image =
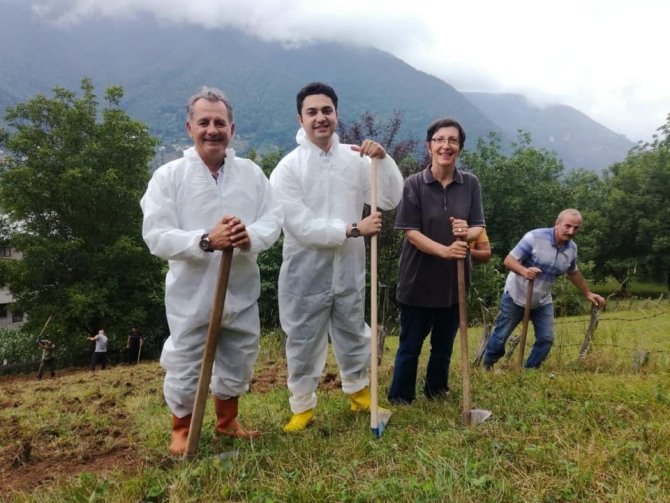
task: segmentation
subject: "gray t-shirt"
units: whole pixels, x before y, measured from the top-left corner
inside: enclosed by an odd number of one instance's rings
[[[107,347],[108,337],[103,334],[99,333],[94,336],[95,340],[95,352],[105,352],[107,351]]]
[[[54,358],[55,344],[48,340],[42,340],[40,346],[43,351],[42,355],[42,359],[46,361],[50,360]]]
[[[479,181],[474,174],[456,169],[452,183],[445,188],[433,177],[430,167],[407,178],[405,182],[402,199],[397,211],[395,228],[401,230],[417,230],[434,241],[447,246],[455,242],[450,217],[467,220],[469,226],[485,226]],[[397,299],[400,303],[419,307],[444,308],[458,304],[457,265],[456,260],[446,260],[421,251],[404,239],[400,260]]]

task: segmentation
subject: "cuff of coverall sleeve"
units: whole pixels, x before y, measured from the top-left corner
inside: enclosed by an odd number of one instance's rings
[[[347,227],[351,222],[347,223],[343,221],[338,219],[333,222],[333,226],[335,230],[337,236],[341,237],[341,244],[343,244],[348,240],[347,231]]]
[[[193,250],[194,254],[199,257],[205,254],[200,247],[200,240],[204,234],[208,233],[208,230],[204,229],[200,229],[196,231],[194,231],[190,248]]]

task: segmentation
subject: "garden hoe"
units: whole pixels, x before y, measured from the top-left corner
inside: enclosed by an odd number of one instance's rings
[[[523,364],[526,342],[527,332],[530,316],[533,287],[534,283],[534,279],[528,279],[527,293],[521,332],[520,336],[517,368],[520,372],[523,368]]]
[[[187,446],[184,454],[184,458],[194,458],[197,453],[198,444],[200,437],[213,366],[221,323],[225,299],[230,273],[233,255],[233,248],[223,249],[217,282],[215,294],[203,356],[192,415],[191,423],[187,439]]]
[[[41,340],[42,336],[44,333],[52,318],[52,315],[50,315],[46,321],[38,336],[36,340],[36,343],[39,343]]]
[[[377,310],[378,304],[377,237],[377,235],[372,235],[370,244],[371,254],[370,262],[371,266],[370,293],[371,341],[371,359],[370,394],[370,410],[371,414],[370,423],[371,430],[377,439],[380,438],[391,416],[391,412],[385,409],[379,410],[378,403],[378,314]],[[373,158],[371,164],[371,215],[377,211],[377,160]]]
[[[469,366],[467,326],[468,328],[467,304],[465,280],[465,270],[464,259],[457,259],[457,266],[458,297],[459,313],[460,335],[462,374],[462,422],[464,426],[481,424],[492,415],[492,411],[480,409],[471,409],[470,371]]]

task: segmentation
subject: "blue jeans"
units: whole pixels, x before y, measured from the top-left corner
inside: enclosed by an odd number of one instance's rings
[[[501,297],[500,306],[500,312],[497,319],[495,328],[488,342],[484,356],[484,366],[492,365],[505,355],[505,343],[518,324],[523,320],[524,308],[513,303],[511,296],[506,290]],[[548,355],[554,340],[553,328],[554,312],[553,304],[547,304],[531,309],[530,318],[533,324],[535,335],[535,341],[530,354],[525,364],[525,368],[538,368]]]
[[[459,315],[458,304],[447,308],[426,308],[401,304],[401,330],[399,346],[395,360],[393,379],[388,395],[390,403],[411,403],[415,398],[415,392],[418,362],[424,340],[427,335],[431,332],[431,349],[427,368],[424,394],[429,398],[446,394],[448,390],[448,374],[455,336],[459,325]]]

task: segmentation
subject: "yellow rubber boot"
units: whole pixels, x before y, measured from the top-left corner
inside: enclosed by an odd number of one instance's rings
[[[355,393],[350,395],[351,405],[351,411],[370,411],[371,397],[370,392],[368,387],[364,387],[364,388]]]
[[[314,416],[313,409],[309,409],[309,410],[293,415],[290,421],[283,427],[283,431],[287,433],[293,433],[303,431],[313,420]]]
[[[371,397],[370,392],[368,387],[365,387],[357,392],[350,395],[351,405],[351,411],[370,411],[371,401]],[[381,407],[378,407],[378,413],[383,414],[388,413],[390,416],[390,411]]]

